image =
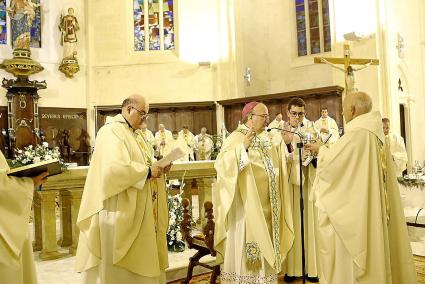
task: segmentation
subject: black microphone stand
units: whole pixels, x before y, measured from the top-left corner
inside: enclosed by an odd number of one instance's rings
[[[297,143],[298,154],[299,158],[299,166],[300,188],[300,203],[301,233],[302,255],[302,283],[305,284],[306,279],[305,266],[305,255],[304,222],[304,211],[303,188],[303,184],[302,180],[303,175],[302,170],[302,150],[304,146],[303,140],[305,136],[298,132],[286,130],[281,128],[268,128],[267,131],[269,132],[274,129],[297,135],[300,139],[300,142]]]

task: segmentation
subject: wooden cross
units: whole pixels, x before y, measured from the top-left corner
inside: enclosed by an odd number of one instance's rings
[[[351,51],[350,53],[350,47],[348,44],[344,44],[344,58],[326,57],[314,57],[314,63],[331,65],[333,67],[345,72],[345,87],[346,93],[354,88],[354,71],[358,71],[367,67],[370,65],[379,65],[379,59],[368,59],[350,58]],[[351,65],[363,65],[363,67],[357,69],[353,69]],[[343,69],[337,66],[337,64],[343,64],[344,68]]]

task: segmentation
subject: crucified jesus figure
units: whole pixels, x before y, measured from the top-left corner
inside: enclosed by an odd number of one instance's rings
[[[345,76],[345,80],[347,91],[347,95],[348,93],[357,91],[357,89],[355,86],[355,76],[354,71],[359,71],[368,67],[374,62],[371,59],[368,63],[364,64],[357,68],[354,68],[350,65],[347,66],[347,70],[339,66],[328,61],[324,58],[319,59],[321,62],[331,66],[332,67],[344,72]]]

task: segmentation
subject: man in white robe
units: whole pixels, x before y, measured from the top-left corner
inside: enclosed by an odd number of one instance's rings
[[[195,136],[188,130],[188,126],[183,126],[182,130],[179,133],[179,140],[180,138],[183,142],[184,140],[184,148],[187,153],[189,153],[189,160],[194,160],[194,145],[195,139],[194,141]]]
[[[145,122],[143,122],[141,126],[140,130],[137,131],[143,136],[147,143],[151,145],[154,149],[156,145],[154,134],[147,128],[147,123]]]
[[[268,126],[269,129],[271,129],[268,133],[272,143],[275,144],[280,144],[282,140],[282,138],[281,131],[277,129],[272,129],[273,128],[283,128],[284,123],[282,114],[280,113],[278,113],[275,118]]]
[[[302,181],[300,177],[299,150],[296,145],[300,140],[299,136],[290,134],[292,140],[287,145],[287,151],[288,155],[287,162],[289,176],[290,194],[292,204],[294,229],[295,237],[294,244],[289,252],[286,262],[286,270],[285,281],[289,283],[295,281],[295,277],[302,277],[302,248],[301,225],[300,200],[300,188],[301,182],[303,189],[304,224],[305,256],[305,276],[309,281],[314,283],[318,282],[318,259],[316,250],[315,229],[315,224],[317,220],[317,214],[313,203],[310,199],[311,191],[315,176],[315,160],[311,160],[308,164],[306,159],[310,159],[307,152],[303,150],[302,155],[302,160],[307,162],[302,167]],[[288,102],[287,113],[289,119],[289,123],[285,125],[285,129],[299,133],[305,137],[309,136],[312,140],[319,136],[312,122],[305,117],[305,102],[300,98],[293,98]]]
[[[158,150],[159,154],[159,157],[163,157],[167,155],[170,151],[170,145],[169,145],[172,138],[172,132],[166,129],[165,128],[164,124],[159,124],[159,129],[155,134],[155,138],[156,146]]]
[[[175,129],[172,133],[172,139],[170,140],[169,145],[170,151],[179,148],[186,152],[186,154],[182,157],[175,161],[181,162],[184,162],[189,161],[190,154],[188,151],[187,146],[184,140],[180,137],[178,132]]]
[[[281,271],[282,263],[293,242],[293,233],[290,203],[288,196],[288,190],[285,153],[285,144],[273,146],[264,131],[268,118],[268,111],[266,105],[255,102],[251,102],[245,106],[242,112],[243,122],[225,141],[215,164],[217,175],[216,193],[214,199],[214,213],[216,222],[214,238],[214,245],[217,252],[217,262],[222,263],[221,276],[221,283],[277,283],[277,274]]]
[[[47,172],[32,178],[20,178],[7,176],[8,165],[4,156],[0,151],[0,251],[0,283],[15,284],[38,284],[31,241],[28,226],[31,211],[34,189],[46,181]]]
[[[394,165],[382,128],[380,112],[371,112],[373,100],[364,92],[355,92],[347,95],[343,103],[343,113],[346,124],[345,135],[330,148],[311,143],[307,148],[314,152],[319,151],[318,166],[314,187],[315,203],[318,209],[318,240],[320,256],[321,284],[352,284],[356,283],[403,284],[417,283],[415,268],[397,183]]]
[[[404,140],[401,136],[394,132],[390,131],[390,121],[387,117],[382,119],[384,135],[389,139],[390,145],[390,150],[395,163],[398,177],[402,176],[407,167],[408,158],[405,146]]]
[[[168,266],[166,235],[168,224],[168,212],[165,185],[162,173],[168,171],[169,167],[163,169],[155,165],[152,147],[139,135],[135,133],[145,119],[149,109],[149,105],[141,95],[133,95],[123,101],[121,114],[116,115],[111,121],[100,129],[97,135],[95,147],[86,181],[77,222],[80,231],[80,235],[76,258],[76,270],[83,273],[83,282],[88,284],[95,283],[100,284],[165,283],[165,270]]]
[[[328,115],[328,111],[327,107],[322,107],[321,110],[321,117],[317,120],[315,121],[314,125],[315,127],[320,133],[321,140],[324,141],[328,138],[329,135],[331,135],[329,139],[330,144],[332,144],[336,142],[339,138],[339,131],[338,126],[335,120]]]
[[[211,135],[207,134],[207,130],[206,126],[201,128],[201,133],[195,136],[194,142],[194,148],[196,156],[196,160],[209,160],[211,157],[212,150],[214,144]]]

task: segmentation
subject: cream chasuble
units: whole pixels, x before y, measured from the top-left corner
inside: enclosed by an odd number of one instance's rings
[[[269,132],[268,133],[270,139],[273,145],[276,145],[281,143],[282,139],[281,131],[277,130],[278,129],[274,129]],[[268,128],[283,128],[284,124],[284,120],[278,121],[275,118],[268,126]]]
[[[315,228],[317,220],[317,212],[311,197],[312,187],[314,181],[316,170],[313,165],[312,162],[306,166],[302,166],[302,181],[300,181],[299,151],[296,144],[301,139],[295,134],[292,142],[292,152],[288,154],[287,163],[289,177],[288,179],[290,188],[289,195],[290,196],[294,228],[294,244],[288,255],[286,263],[286,271],[289,276],[302,276],[302,252],[301,229],[300,198],[300,184],[303,183],[304,229],[305,251],[305,272],[310,277],[318,277],[318,264],[317,247],[315,233]],[[312,126],[312,122],[304,118],[303,126],[291,130],[303,133],[310,131],[315,131]]]
[[[211,158],[212,149],[214,145],[212,138],[210,135],[206,135],[198,134],[197,136],[196,134],[194,141],[195,141],[194,148],[196,155],[196,160],[210,160]]]
[[[134,133],[120,114],[99,130],[96,140],[95,149],[87,177],[78,218],[77,224],[81,232],[78,247],[76,261],[76,268],[79,272],[84,271],[83,279],[88,283],[100,283],[104,284],[115,283],[165,283],[165,276],[164,271],[168,266],[168,256],[166,240],[166,235],[168,224],[168,213],[166,197],[165,184],[163,179],[147,180],[148,170],[153,158],[153,150],[141,136]]]
[[[318,168],[314,188],[314,192],[319,213],[318,220],[318,232],[321,278],[321,283],[336,284],[366,283],[393,284],[407,284],[416,283],[416,273],[398,188],[394,166],[387,142],[384,144],[384,137],[380,112],[374,112],[358,116],[346,125],[345,135],[329,149],[322,146],[319,153]]]
[[[339,131],[338,126],[335,120],[329,116],[325,118],[320,117],[314,124],[315,128],[320,134],[322,141],[323,141],[329,136],[327,135],[331,134],[333,135],[329,138],[329,144],[334,144],[339,138]],[[329,132],[329,134],[319,132],[323,128],[328,130]]]
[[[15,284],[33,284],[37,283],[36,273],[31,241],[30,242],[28,225],[30,216],[34,188],[32,178],[23,178],[9,177],[5,174],[9,167],[5,158],[0,151],[0,248],[0,283]]]
[[[184,130],[181,130],[179,133],[178,139],[180,139],[184,142],[183,144],[184,148],[183,148],[189,155],[190,160],[194,161],[194,149],[195,137],[190,131],[184,132]]]
[[[406,170],[407,166],[408,158],[405,146],[404,139],[399,135],[395,133],[390,132],[387,136],[389,140],[390,149],[393,159],[395,163],[397,175],[399,177],[401,177],[404,170]]]
[[[226,139],[215,164],[217,172],[217,183],[214,204],[214,210],[216,221],[214,240],[218,263],[222,263],[221,283],[277,283],[277,275],[280,271],[282,262],[293,243],[293,234],[291,209],[289,204],[285,154],[280,146],[272,146],[266,134],[258,135],[253,141],[247,153],[243,145],[244,138],[249,129],[242,124]]]
[[[171,131],[164,129],[164,131],[159,130],[155,135],[155,142],[160,156],[164,156],[168,154],[171,150],[171,148],[170,141],[173,139]]]

